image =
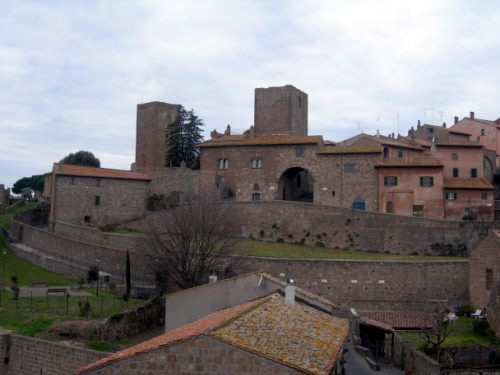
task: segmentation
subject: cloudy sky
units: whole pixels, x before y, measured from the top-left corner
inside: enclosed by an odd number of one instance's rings
[[[419,119],[428,123],[451,122],[455,115],[463,117],[473,110],[478,118],[493,119],[500,117],[500,3],[494,0],[368,1],[203,0],[113,1],[52,1],[3,0],[0,16],[0,182],[10,186],[19,178],[49,171],[52,164],[71,152],[82,149],[94,152],[104,167],[129,168],[135,156],[135,111],[138,103],[156,100],[192,107],[205,121],[207,130],[223,130],[228,123],[241,132],[253,123],[253,88],[292,84],[309,94],[309,133],[338,141],[360,132],[398,132],[403,133]]]

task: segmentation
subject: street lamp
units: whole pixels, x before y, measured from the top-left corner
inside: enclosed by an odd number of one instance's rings
[[[97,283],[96,292],[96,296],[98,296],[99,286],[99,275],[100,277],[99,272],[100,274],[99,267],[100,259],[101,258],[97,257]]]

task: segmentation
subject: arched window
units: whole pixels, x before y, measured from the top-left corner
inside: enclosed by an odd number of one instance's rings
[[[352,207],[355,210],[364,210],[366,209],[365,204],[364,198],[358,197],[356,198],[355,198],[353,202]]]
[[[384,147],[383,152],[383,156],[384,158],[388,158],[389,156],[389,149],[386,147]]]

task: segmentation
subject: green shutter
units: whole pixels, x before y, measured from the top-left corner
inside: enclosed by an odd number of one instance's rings
[[[387,177],[384,177],[384,185],[387,186]]]
[[[433,186],[433,178],[431,175],[430,180],[430,186]]]
[[[424,179],[421,175],[420,180],[420,186],[423,186],[424,184]]]

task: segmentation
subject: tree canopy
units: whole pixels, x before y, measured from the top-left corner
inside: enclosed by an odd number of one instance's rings
[[[198,162],[199,166],[199,145],[203,139],[202,134],[202,126],[204,126],[203,120],[195,114],[193,109],[187,111],[181,105],[177,120],[168,126],[168,145],[169,149],[166,156],[166,167],[179,167],[183,160],[189,168],[196,168]]]
[[[34,175],[30,177],[24,177],[16,181],[13,186],[12,190],[15,194],[19,194],[21,193],[23,189],[27,187],[33,189],[31,190],[40,192],[43,191],[44,185],[44,176],[42,175]]]
[[[64,164],[77,165],[93,167],[100,168],[100,160],[94,156],[92,152],[80,150],[79,152],[71,153],[60,160],[60,163]]]

